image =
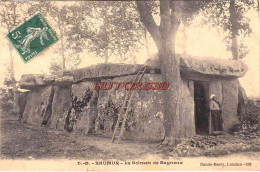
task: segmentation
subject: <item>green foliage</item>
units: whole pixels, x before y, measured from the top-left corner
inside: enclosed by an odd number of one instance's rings
[[[188,25],[191,23],[195,16],[196,16],[203,10],[204,10],[211,1],[212,0],[203,0],[195,1],[185,0],[187,1],[183,1],[183,4],[180,11],[181,13],[178,17],[184,24]],[[160,15],[159,9],[160,7],[160,2],[158,1],[149,1],[147,2],[151,10],[150,11],[154,17]],[[173,7],[174,5],[178,5],[180,4],[175,4],[174,1],[171,1],[170,6]]]
[[[8,32],[12,31],[10,30],[16,27],[27,18],[27,14],[25,12],[23,7],[25,7],[26,3],[24,2],[12,2],[14,1],[6,2],[0,1],[0,26]],[[14,98],[14,94],[12,88],[15,86],[16,82],[14,76],[14,70],[13,61],[12,48],[10,44],[9,48],[10,56],[10,66],[7,70],[6,77],[4,81],[4,85],[6,85],[2,88],[0,88],[0,107],[4,113],[10,114],[13,110],[12,108],[14,104],[13,100]]]
[[[85,92],[84,96],[82,98],[75,96],[73,96],[71,107],[66,114],[65,121],[65,127],[64,127],[67,131],[71,132],[73,131],[73,127],[76,122],[81,119],[81,116],[87,112],[81,113],[85,110],[86,110],[89,103],[93,95],[93,94],[92,90],[88,88]]]
[[[0,105],[1,111],[5,114],[11,114],[13,107],[13,99],[14,93],[13,95],[13,90],[9,88],[0,88]]]
[[[248,132],[248,133],[257,132],[255,131],[259,130],[260,110],[260,103],[257,101],[252,100],[248,100],[246,104],[246,112],[244,116],[242,118],[242,122],[241,120],[242,125],[242,129]]]
[[[249,99],[241,109],[243,113],[240,114],[240,123],[232,127],[230,131],[233,133],[238,134],[242,136],[244,136],[244,138],[250,138],[253,133],[253,135],[258,132],[259,132],[260,126],[259,127],[260,113],[260,102],[256,100]]]
[[[1,1],[0,4],[0,26],[2,26],[8,30],[9,31],[13,28],[18,26],[23,20],[24,22],[24,18],[28,16],[26,14],[22,7],[27,3],[25,2],[15,2],[11,1],[5,2]]]
[[[14,102],[13,103],[14,97],[14,95],[12,87],[13,82],[9,75],[7,74],[4,81],[4,85],[5,85],[4,87],[0,88],[0,107],[3,113],[4,112],[6,114],[11,114],[12,110],[13,110],[13,106]]]
[[[91,99],[93,94],[93,92],[89,87],[85,92],[84,96],[83,98],[79,98],[76,96],[73,97],[72,104],[72,108],[75,109],[76,115],[76,119],[80,118],[80,114],[83,110],[83,107],[87,106]]]
[[[189,25],[192,21],[200,12],[206,8],[211,1],[212,0],[202,0],[198,1],[186,1],[182,10],[183,14],[182,21],[184,24]]]
[[[79,2],[77,6],[71,6],[70,9],[73,15],[71,17],[72,24],[69,30],[69,41],[71,42],[70,47],[78,53],[83,51],[85,49],[101,57],[109,58],[111,56],[116,55],[121,57],[121,59],[128,53],[135,52],[140,45],[140,39],[142,36],[144,31],[139,21],[139,17],[137,11],[133,8],[135,8],[135,3],[130,1],[121,1],[113,2],[99,1],[89,2]]]
[[[207,4],[201,11],[204,17],[203,19],[203,23],[206,24],[211,24],[213,28],[214,27],[217,28],[222,31],[223,30],[226,36],[224,39],[225,43],[226,41],[227,49],[230,50],[232,45],[233,38],[232,34],[240,37],[240,41],[238,43],[239,58],[241,59],[245,57],[248,53],[248,49],[247,48],[243,43],[243,39],[248,36],[252,33],[252,29],[250,27],[250,20],[246,15],[249,10],[253,8],[256,9],[257,7],[257,1],[255,0],[244,1],[236,0],[220,0],[222,1],[217,0],[213,0],[212,2]],[[234,2],[234,5],[231,4],[231,2]]]
[[[57,2],[48,2],[44,1],[42,2],[32,3],[30,7],[28,8],[28,12],[31,16],[32,15],[38,11],[42,11],[41,12],[44,16],[52,18],[51,19],[51,24],[54,24],[54,26],[59,33],[60,42],[61,46],[56,49],[55,52],[56,53],[62,56],[63,56],[63,54],[65,59],[61,59],[66,61],[66,67],[72,68],[76,68],[79,64],[81,60],[78,55],[75,55],[75,52],[70,49],[70,45],[71,43],[68,39],[70,35],[69,36],[70,33],[68,31],[71,25],[73,25],[73,21],[71,21],[72,11],[69,9],[73,8],[73,5],[65,4],[60,4],[62,3],[57,4]],[[53,65],[57,67],[57,64],[51,64]],[[77,19],[80,21],[81,18]],[[52,70],[54,69],[49,69]]]
[[[260,140],[258,137],[248,140],[244,139],[239,136],[227,135],[222,135],[218,136],[195,136],[192,138],[185,139],[179,144],[175,147],[172,150],[170,154],[172,155],[185,156],[216,156],[227,155],[233,153],[243,152],[248,151],[260,151]]]
[[[10,68],[8,68],[6,73],[5,72],[4,86],[0,88],[0,109],[6,114],[11,114],[13,110],[14,100],[14,95],[13,88],[13,83],[17,82],[16,81],[12,79],[10,72],[7,72],[10,71]]]
[[[105,129],[109,128],[113,130],[116,124],[118,118],[119,108],[116,104],[114,104],[112,100],[110,98],[106,99],[105,100],[102,104],[99,109],[99,115],[97,121],[100,130],[107,130]]]
[[[52,61],[51,64],[50,69],[49,70],[52,75],[58,75],[62,70],[62,69],[61,65],[57,62],[56,61]]]

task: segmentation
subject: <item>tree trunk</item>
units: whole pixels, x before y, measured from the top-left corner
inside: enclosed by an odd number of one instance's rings
[[[123,62],[124,61],[122,51],[121,42],[119,42],[118,47],[119,51],[120,61]]]
[[[238,29],[237,24],[238,26],[237,19],[235,4],[235,0],[230,0],[230,5],[229,10],[230,14],[231,30],[231,38],[232,43],[231,47],[232,55],[234,60],[238,60],[239,59],[238,44],[238,39],[237,41],[238,33]]]
[[[145,29],[145,46],[146,48],[147,60],[150,56],[150,51],[147,37],[148,33],[147,34],[147,29]]]
[[[173,145],[181,141],[182,136],[180,123],[179,105],[180,99],[179,92],[180,94],[180,80],[179,59],[175,56],[174,39],[171,40],[167,38],[169,35],[167,37],[166,33],[162,42],[162,45],[158,52],[162,79],[164,82],[168,82],[171,84],[170,85],[169,89],[164,91],[163,94],[163,101],[165,106],[164,111],[164,118],[165,134],[165,138],[163,144],[168,145]],[[175,39],[175,37],[177,30],[175,31],[171,37]],[[161,34],[165,34],[162,31]]]
[[[186,30],[186,26],[184,26],[183,29],[183,55],[187,55],[187,47],[186,49],[187,45],[186,47],[187,41],[187,37]]]
[[[108,64],[108,57],[109,59],[108,53],[108,49],[106,47],[104,52],[105,58],[105,64]]]
[[[61,48],[62,62],[62,72],[63,74],[66,69],[65,56],[64,50],[65,52],[64,47],[64,34],[62,28],[60,28],[60,32],[61,36],[60,38],[61,42]]]
[[[137,5],[138,12],[140,13],[140,18],[142,22],[145,26],[148,31],[151,35],[158,49],[158,55],[160,64],[160,68],[163,82],[169,82],[170,86],[168,90],[163,91],[164,116],[165,136],[163,143],[165,145],[173,145],[180,142],[184,137],[188,137],[193,134],[185,134],[187,133],[182,125],[185,122],[179,111],[180,109],[180,95],[181,91],[180,89],[181,79],[179,66],[180,60],[175,54],[175,39],[180,23],[180,19],[182,16],[182,6],[184,5],[184,1],[165,1],[161,0],[160,3],[160,26],[157,25],[153,19],[150,8],[146,1],[136,1]]]
[[[9,47],[10,61],[10,72],[12,84],[13,90],[13,113],[18,114],[20,113],[18,103],[18,88],[16,87],[16,83],[14,73],[14,62],[13,58],[12,49],[11,45],[9,43]],[[19,116],[19,120],[21,117],[22,116]]]
[[[133,64],[137,64],[137,59],[136,55],[132,54],[133,60]]]

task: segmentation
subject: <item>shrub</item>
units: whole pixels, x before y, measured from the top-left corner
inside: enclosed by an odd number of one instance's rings
[[[13,109],[13,99],[14,93],[13,95],[13,90],[9,88],[0,88],[0,106],[1,110],[4,114],[8,114],[7,115],[12,113]]]
[[[248,151],[260,151],[260,140],[258,137],[247,140],[242,137],[235,135],[221,135],[217,136],[195,136],[191,138],[185,139],[179,144],[175,147],[171,153],[172,155],[176,154],[179,156],[214,156],[227,155],[232,153]]]

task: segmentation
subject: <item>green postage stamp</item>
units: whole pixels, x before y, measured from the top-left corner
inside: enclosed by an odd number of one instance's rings
[[[7,36],[20,55],[21,55],[25,62],[29,61],[31,59],[46,49],[51,45],[58,41],[58,38],[54,31],[53,31],[40,12],[37,12],[36,14],[13,30],[9,33],[8,32]]]

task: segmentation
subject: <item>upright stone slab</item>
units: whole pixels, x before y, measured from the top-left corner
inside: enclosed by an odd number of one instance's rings
[[[163,115],[163,107],[161,99],[162,95],[162,91],[154,90],[142,90],[138,91],[135,91],[134,97],[130,107],[129,113],[126,125],[126,131],[124,134],[124,138],[140,140],[162,140],[164,136]],[[97,131],[104,134],[106,136],[111,137],[116,123],[117,121],[118,115],[123,103],[125,96],[128,92],[121,87],[117,90],[113,89],[109,90],[99,90],[98,108]],[[161,82],[161,76],[154,74],[145,74],[142,80],[142,83],[149,82]],[[130,75],[132,76],[119,77],[109,80],[102,80],[102,82],[131,82],[135,77],[135,75]]]
[[[19,92],[18,102],[19,110],[20,110],[20,114],[23,114],[26,104],[28,92]]]
[[[71,106],[71,86],[69,85],[65,85],[61,86],[54,86],[54,95],[52,105],[52,113],[49,124],[49,127],[55,129],[60,130],[64,130],[65,122],[65,112],[68,111]]]
[[[72,106],[71,111],[68,117],[66,117],[70,120],[68,120],[71,124],[67,125],[71,128],[71,130],[79,134],[86,135],[94,130],[95,121],[97,114],[97,104],[95,103],[98,96],[96,92],[92,90],[93,83],[91,82],[85,82],[87,81],[76,84],[72,84]]]
[[[139,91],[135,91],[133,100],[131,104],[126,125],[126,131],[123,136],[124,138],[140,140],[151,141],[159,141],[163,139],[165,134],[163,122],[164,116],[163,94],[163,90],[141,90]],[[123,104],[124,98],[127,93],[121,86],[118,90],[113,89],[109,90],[100,90],[99,95],[98,104],[98,108],[99,112],[97,122],[97,130],[102,133],[106,136],[111,137],[118,117],[119,112]],[[195,136],[194,106],[194,102],[191,94],[187,85],[185,85],[182,81],[181,85],[180,100],[180,119],[179,123],[182,128],[183,136],[188,137]],[[161,75],[153,74],[145,74],[142,80],[142,83],[151,82],[162,82]],[[108,84],[111,82],[131,82],[135,76],[127,76],[125,77],[118,77],[113,79],[107,80],[102,80],[102,82],[108,82]]]
[[[39,86],[35,88],[28,93],[27,98],[25,109],[23,113],[23,121],[28,124],[38,126],[47,125],[51,116],[52,106],[52,104],[54,92],[53,86]]]
[[[234,80],[223,80],[222,83],[222,95],[223,93],[222,108],[223,126],[224,131],[228,131],[232,126],[239,123],[237,111],[238,107],[238,84],[236,79],[232,79]]]
[[[238,113],[238,117],[240,121],[246,116],[246,106],[248,99],[246,93],[244,89],[239,82],[240,81],[236,81],[238,82],[238,111],[237,109]]]
[[[194,102],[193,95],[192,95],[188,86],[188,85],[182,82],[181,81],[180,88],[180,92],[181,90],[180,97],[180,117],[180,121],[183,133],[182,136],[185,138],[194,136],[196,134],[195,127],[195,121]]]

